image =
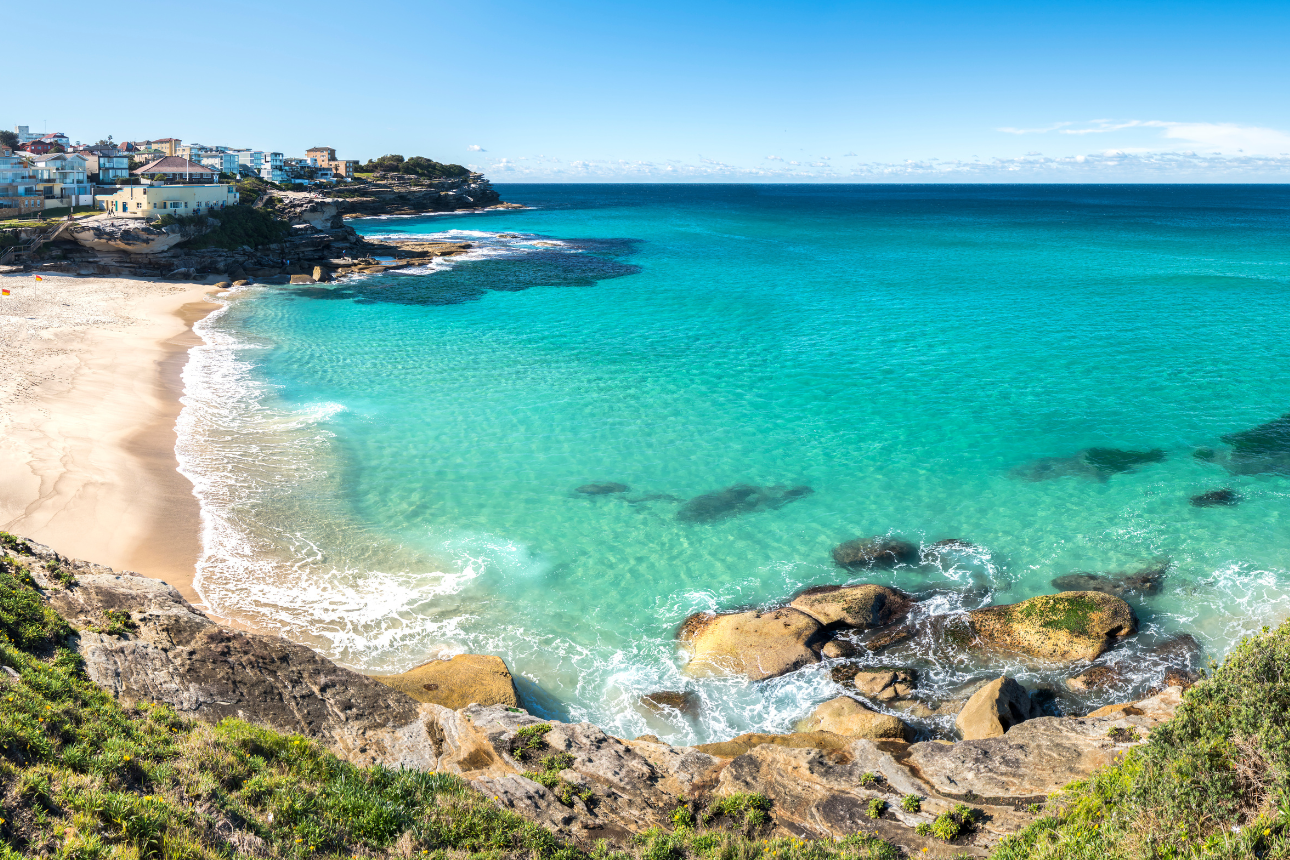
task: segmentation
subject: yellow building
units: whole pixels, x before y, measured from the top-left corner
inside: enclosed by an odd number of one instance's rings
[[[97,197],[97,206],[116,216],[140,218],[151,220],[166,214],[185,215],[236,205],[240,199],[236,188],[233,184],[185,184],[121,186],[114,193]]]

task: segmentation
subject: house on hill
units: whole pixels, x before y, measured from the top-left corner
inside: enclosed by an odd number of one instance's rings
[[[218,179],[218,171],[178,156],[164,156],[132,171],[132,174],[146,180],[176,183],[212,183]]]
[[[307,150],[306,158],[310,165],[319,168],[330,169],[334,176],[349,179],[353,178],[354,172],[359,164],[358,160],[337,160],[335,148],[325,147],[314,147]]]
[[[52,206],[68,206],[91,205],[93,201],[93,190],[88,179],[86,156],[75,153],[56,153],[33,159],[32,166],[37,186],[45,200],[46,209]]]

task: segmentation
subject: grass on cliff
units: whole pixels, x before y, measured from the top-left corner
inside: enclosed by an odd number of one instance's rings
[[[1119,763],[1070,786],[1049,804],[1056,811],[1003,842],[993,856],[998,860],[1184,860],[1208,858],[1290,858],[1290,627],[1290,622],[1241,642],[1216,670],[1188,691],[1171,721],[1153,730],[1146,745],[1132,749]]]
[[[125,708],[86,678],[79,656],[65,646],[72,631],[42,600],[23,564],[7,557],[0,560],[0,663],[10,671],[0,670],[0,858],[43,856],[62,858],[209,858],[251,855],[282,858],[380,856],[390,853],[431,857],[522,857],[576,860],[586,855],[481,795],[453,775],[349,765],[305,738],[285,736],[230,719],[213,726],[182,719],[166,705]]]
[[[206,858],[364,858],[601,860],[895,860],[895,848],[862,835],[838,842],[759,838],[767,828],[768,801],[759,795],[731,795],[702,808],[680,804],[675,831],[650,830],[624,851],[611,851],[603,842],[590,851],[571,846],[448,774],[350,765],[305,737],[281,735],[234,719],[211,725],[182,718],[168,705],[123,706],[87,678],[80,656],[67,646],[74,631],[43,600],[27,567],[38,560],[4,555],[26,553],[25,541],[0,531],[0,701],[0,860],[37,856],[71,860],[202,860]],[[568,763],[551,757],[537,761],[540,776]],[[63,588],[76,586],[74,577],[44,563]]]

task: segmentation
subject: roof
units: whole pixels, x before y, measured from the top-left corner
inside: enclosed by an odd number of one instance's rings
[[[137,175],[153,173],[186,173],[213,174],[217,172],[196,162],[179,156],[167,156],[157,159],[131,172]]]
[[[180,142],[180,139],[176,138],[162,138],[153,140],[150,142],[157,143],[169,142],[173,141],[176,142]]]

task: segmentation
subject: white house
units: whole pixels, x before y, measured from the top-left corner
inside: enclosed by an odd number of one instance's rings
[[[32,161],[33,174],[45,200],[45,208],[67,206],[91,205],[93,201],[93,190],[88,180],[87,159],[78,153],[58,153],[38,157]]]

